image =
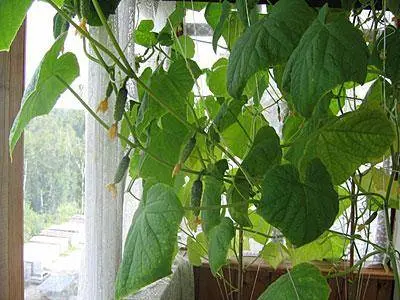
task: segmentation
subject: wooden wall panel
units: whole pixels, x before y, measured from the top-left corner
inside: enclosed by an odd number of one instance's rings
[[[23,153],[22,140],[17,146],[13,155],[13,160],[12,164],[9,157],[8,142],[8,136],[13,121],[19,109],[24,87],[24,66],[25,44],[25,26],[23,26],[17,36],[10,51],[0,53],[0,300],[16,300],[23,299],[23,289],[24,285],[23,274]]]
[[[358,285],[345,284],[346,282],[345,278],[336,278],[329,281],[331,292],[329,300],[349,300],[353,299],[374,300],[393,300],[394,281],[392,272],[386,273],[382,267],[377,268],[364,268],[361,274],[360,280],[354,280]],[[202,266],[194,268],[195,295],[195,300],[228,300],[237,299],[237,295],[233,289],[237,284],[237,263],[233,262],[228,266],[223,269],[225,281],[220,279],[218,280],[213,277],[208,264],[204,263]],[[259,260],[252,265],[248,267],[244,275],[244,285],[243,299],[248,300],[254,300],[258,298],[268,286],[286,272],[286,267],[279,267],[276,271]],[[324,274],[327,274],[332,264],[322,263],[315,263]],[[245,264],[250,262],[255,258],[244,258]]]

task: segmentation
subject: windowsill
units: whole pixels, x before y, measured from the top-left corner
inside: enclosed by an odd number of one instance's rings
[[[275,273],[279,275],[286,273],[287,269],[291,268],[291,263],[282,263],[276,270],[271,266],[265,263],[261,258],[249,257],[243,257],[243,263],[246,268],[247,272],[257,272],[258,268],[268,272]],[[390,270],[386,271],[382,264],[370,264],[360,270],[360,274],[356,271],[353,273],[362,276],[367,276],[371,279],[387,280],[394,281],[393,272]],[[319,268],[321,272],[325,275],[333,272],[331,271],[343,272],[350,267],[349,262],[345,261],[338,263],[333,263],[325,261],[314,261],[311,263]],[[238,268],[238,261],[231,259],[230,262],[229,267],[234,270]],[[204,261],[201,267],[209,268],[209,264]]]

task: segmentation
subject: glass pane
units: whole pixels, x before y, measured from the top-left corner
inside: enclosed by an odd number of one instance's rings
[[[24,141],[24,259],[25,299],[75,299],[78,290],[79,280],[79,271],[81,263],[81,253],[84,246],[84,220],[83,216],[84,190],[85,115],[79,104],[70,93],[64,93],[53,110],[49,115],[37,118],[31,122],[25,132]],[[35,1],[28,14],[26,64],[26,85],[28,85],[45,52],[50,48],[54,41],[51,23],[55,12],[47,3]],[[85,94],[86,84],[81,78],[87,78],[86,58],[81,50],[82,39],[71,29],[65,47],[65,53],[70,49],[74,49],[80,63],[82,77],[75,81],[73,86],[80,94]]]

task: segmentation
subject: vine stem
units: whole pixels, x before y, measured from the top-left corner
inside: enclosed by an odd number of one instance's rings
[[[345,271],[341,272],[337,272],[330,275],[329,274],[325,277],[328,279],[330,279],[347,275],[347,274],[352,273],[365,262],[368,258],[380,253],[382,252],[380,251],[374,251],[366,255],[360,260],[351,267]]]
[[[351,203],[350,222],[350,234],[353,238],[355,233],[356,228],[355,219],[355,214],[357,199],[355,183],[353,179],[351,181]],[[354,238],[351,239],[350,252],[350,268],[352,268],[354,264],[354,253],[355,243]]]
[[[396,283],[398,288],[400,287],[400,279],[398,269],[396,256],[396,252],[393,245],[393,235],[390,224],[389,213],[389,201],[394,180],[395,172],[392,170],[387,188],[384,204],[384,212],[386,228],[386,231],[388,239],[387,252],[391,261],[391,267],[393,271]],[[393,169],[397,170],[398,166],[398,159],[394,151],[393,146],[391,146],[391,156]]]
[[[197,131],[201,131],[200,129],[193,125],[187,122],[182,116],[177,113],[172,109],[163,101],[156,96],[148,86],[139,78],[130,65],[114,34],[111,29],[104,15],[100,6],[99,5],[98,0],[93,0],[93,3],[102,23],[106,30],[112,43],[123,61],[126,67],[122,69],[128,76],[136,81],[155,101],[172,115],[186,127],[193,130]]]
[[[98,0],[92,0],[92,2],[98,15],[108,34],[111,40],[111,41],[119,55],[123,62],[126,68],[129,72],[130,73],[135,74],[135,73],[128,61],[114,34],[113,33],[111,28],[108,23],[106,18],[99,4]]]
[[[107,130],[111,127],[107,125],[94,111],[82,98],[72,87],[59,76],[55,75],[58,80],[70,91],[81,104],[97,122]],[[124,136],[119,133],[117,133],[117,135],[120,139],[125,141],[129,146],[133,148],[137,147],[139,146],[128,139],[128,138]]]
[[[86,38],[92,43],[109,56],[127,75],[129,72],[126,68],[112,52],[105,46],[91,36],[87,31],[80,27],[77,23],[73,21],[71,17],[61,9],[54,2],[54,0],[46,0],[58,13],[76,29],[82,36]]]
[[[234,207],[241,206],[244,204],[242,203],[233,203],[235,204],[217,205],[199,206],[184,206],[183,209],[192,211],[193,210],[206,210],[204,211],[211,210],[217,210],[221,209]]]
[[[238,270],[238,295],[237,299],[239,300],[243,300],[244,299],[243,295],[244,291],[244,284],[243,264],[243,230],[241,226],[238,232],[239,232],[239,237],[238,262],[239,265]]]
[[[368,240],[364,239],[358,235],[352,235],[341,232],[340,232],[333,230],[328,230],[328,232],[341,236],[345,237],[346,238],[351,240],[356,239],[369,244],[375,248],[376,249],[377,249],[382,253],[384,253],[386,251],[385,248],[382,247]]]
[[[58,13],[72,25],[73,25],[78,32],[110,57],[126,75],[135,80],[156,102],[165,109],[185,126],[190,129],[194,130],[199,131],[199,129],[186,121],[178,114],[156,96],[146,84],[138,77],[129,64],[113,33],[105,19],[101,20],[106,28],[107,32],[110,37],[111,41],[121,56],[121,58],[126,64],[127,62],[127,67],[122,64],[116,56],[108,49],[98,41],[91,36],[87,31],[83,29],[77,24],[63,11],[55,4],[53,0],[47,0],[48,3],[56,9]]]
[[[277,237],[281,238],[284,236],[282,235],[277,236],[269,235],[265,234],[258,231],[253,230],[251,229],[245,228],[241,228],[241,230],[252,233],[259,235],[268,239],[275,238],[279,238]],[[239,226],[238,228],[237,226],[236,229],[240,230]]]

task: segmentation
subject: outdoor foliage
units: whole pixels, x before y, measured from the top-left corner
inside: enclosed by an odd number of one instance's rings
[[[49,214],[55,213],[60,205],[68,203],[75,203],[76,207],[82,208],[84,172],[84,112],[77,110],[55,109],[49,115],[41,117],[32,121],[27,128],[25,132],[24,173],[24,189],[25,201],[30,204],[33,210],[38,213]]]
[[[122,298],[171,273],[172,262],[177,252],[177,235],[181,224],[185,224],[189,257],[198,266],[201,258],[208,259],[213,273],[218,275],[232,249],[241,262],[244,241],[250,237],[265,243],[260,255],[274,266],[287,259],[297,266],[270,286],[259,299],[326,299],[329,295],[329,287],[318,269],[306,262],[315,259],[340,259],[349,243],[354,252],[354,241],[361,238],[355,227],[367,229],[377,209],[381,210],[386,219],[388,244],[382,247],[367,240],[377,253],[387,253],[397,281],[398,275],[389,216],[391,207],[398,208],[398,189],[392,189],[397,182],[399,143],[398,113],[399,81],[399,28],[389,25],[382,34],[374,27],[382,22],[385,15],[372,10],[370,34],[364,34],[362,24],[356,21],[362,8],[343,10],[331,9],[326,5],[319,9],[309,7],[305,0],[280,0],[263,15],[258,12],[254,1],[242,1],[192,5],[179,2],[161,31],[155,33],[152,20],[142,20],[135,29],[136,43],[148,49],[129,62],[109,29],[108,31],[118,56],[94,39],[83,25],[79,26],[72,17],[77,16],[92,25],[109,27],[106,21],[120,1],[89,0],[65,1],[63,5],[52,0],[47,0],[57,11],[55,26],[56,42],[45,56],[24,96],[25,101],[15,122],[10,137],[11,150],[30,120],[51,110],[61,92],[67,89],[80,72],[73,53],[60,53],[69,27],[60,22],[64,17],[96,50],[97,60],[110,75],[110,85],[104,87],[105,101],[112,101],[111,94],[116,95],[114,124],[102,124],[113,139],[118,134],[130,158],[130,167],[118,168],[117,178],[128,169],[132,179],[143,178],[143,196],[129,232],[116,285],[116,298]],[[223,39],[230,53],[229,59],[217,60],[210,70],[201,70],[193,59],[195,51],[192,39],[182,33],[182,21],[188,9],[204,10],[205,18],[214,31],[213,46],[216,50]],[[270,125],[264,114],[266,104],[261,101],[261,95],[272,87],[279,97],[274,105],[283,117],[283,132],[281,138]],[[8,1],[8,14],[15,15],[15,24],[0,22],[0,29],[10,33],[0,37],[0,45],[7,45],[19,24],[22,7],[16,11]],[[330,230],[334,222],[349,206],[354,216],[349,222],[352,230],[348,235]],[[192,91],[201,76],[206,76],[211,95],[195,95]],[[353,91],[358,85],[374,81],[366,98],[357,98]],[[130,79],[138,85],[138,98],[133,100],[126,92],[126,84]],[[155,69],[145,68],[145,62],[153,55],[159,56]],[[380,183],[383,177],[373,176],[379,168],[388,178],[383,189]],[[105,65],[102,55],[112,58],[113,65]],[[86,106],[92,116],[101,122],[101,116]],[[350,273],[363,264],[350,267]],[[391,166],[382,169],[382,161]],[[99,111],[107,108],[102,102]],[[85,105],[84,99],[74,95]]]

